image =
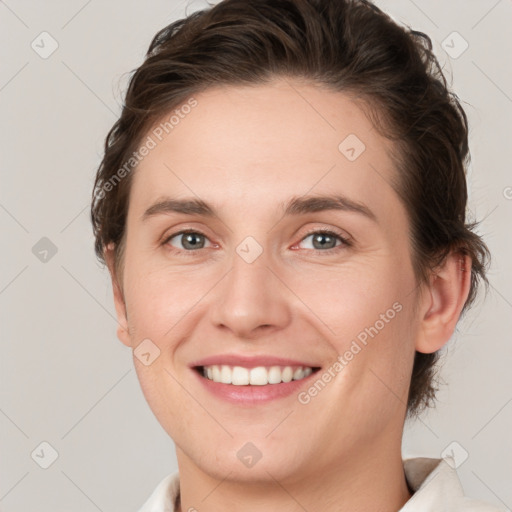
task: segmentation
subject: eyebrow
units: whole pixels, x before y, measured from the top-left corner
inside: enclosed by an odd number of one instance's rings
[[[365,204],[350,199],[342,195],[337,194],[335,195],[321,195],[293,197],[285,203],[281,203],[281,207],[284,211],[284,216],[302,215],[310,213],[333,210],[352,212],[358,213],[375,222],[378,222],[375,214]],[[162,214],[179,213],[189,215],[197,215],[207,217],[216,217],[218,215],[214,207],[202,200],[197,198],[189,198],[179,199],[167,197],[149,207],[143,214],[142,219],[144,221],[154,216]]]

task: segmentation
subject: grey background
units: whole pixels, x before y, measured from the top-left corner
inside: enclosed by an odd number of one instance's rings
[[[88,208],[94,173],[100,161],[104,137],[118,115],[127,72],[139,65],[154,33],[168,23],[206,5],[205,0],[135,2],[131,1],[9,1],[0,3],[0,59],[1,157],[0,220],[2,228],[0,278],[1,336],[0,359],[0,510],[4,512],[49,511],[136,511],[163,477],[177,468],[173,444],[153,416],[140,391],[129,350],[118,341],[108,274],[95,260]],[[510,432],[512,416],[511,358],[512,292],[510,225],[512,210],[511,139],[509,125],[512,106],[512,75],[510,71],[512,4],[509,0],[381,1],[377,3],[397,20],[425,32],[434,40],[436,52],[467,111],[471,127],[470,208],[495,258],[490,272],[491,290],[459,324],[458,332],[448,346],[442,374],[447,385],[441,390],[438,407],[405,428],[404,456],[438,456],[453,449],[466,493],[504,507],[512,508],[512,450]],[[45,30],[59,43],[56,51],[44,60],[30,45]],[[446,40],[454,53],[463,47],[450,35],[456,30],[470,45],[458,58],[451,58],[442,47]],[[51,449],[40,442],[48,442],[59,456],[47,470],[39,466],[50,463]]]

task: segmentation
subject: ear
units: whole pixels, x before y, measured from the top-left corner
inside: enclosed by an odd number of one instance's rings
[[[110,244],[105,248],[104,257],[110,274],[113,291],[113,295],[117,318],[118,325],[117,330],[118,339],[124,344],[129,347],[131,347],[128,325],[125,301],[121,286],[119,282],[115,267],[114,248],[114,244]]]
[[[454,331],[458,320],[469,293],[471,281],[471,257],[453,251],[448,256],[445,261],[431,278],[430,283],[421,300],[422,302],[419,334],[416,344],[416,351],[423,353],[432,353],[440,349],[448,342]]]

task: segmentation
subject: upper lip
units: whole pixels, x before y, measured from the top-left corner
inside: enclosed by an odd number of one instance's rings
[[[193,367],[218,365],[239,366],[248,368],[252,368],[262,366],[299,366],[316,368],[320,366],[314,363],[310,363],[302,361],[268,355],[251,356],[231,354],[221,354],[212,356],[194,362],[189,366]]]

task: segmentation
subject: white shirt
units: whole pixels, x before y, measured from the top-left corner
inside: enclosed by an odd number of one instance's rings
[[[486,503],[465,497],[460,481],[453,466],[453,459],[412,458],[404,461],[404,470],[407,481],[414,494],[398,512],[457,512],[461,511],[476,512],[496,512],[505,510]],[[175,472],[163,479],[143,506],[138,512],[177,512],[178,509],[176,505],[179,494],[179,472]]]

